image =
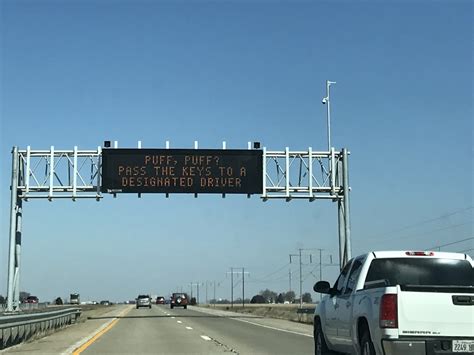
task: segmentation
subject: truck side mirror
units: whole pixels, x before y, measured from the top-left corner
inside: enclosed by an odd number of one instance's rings
[[[313,290],[318,293],[329,294],[330,294],[331,287],[328,281],[319,281],[314,285]]]

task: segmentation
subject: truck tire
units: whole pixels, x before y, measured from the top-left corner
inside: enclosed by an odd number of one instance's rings
[[[361,344],[360,354],[363,355],[376,355],[376,354],[373,343],[372,343],[369,330],[365,329],[362,335],[360,344]]]
[[[315,355],[327,355],[332,354],[332,353],[329,349],[325,340],[324,335],[321,324],[319,319],[315,319],[314,332],[314,345]]]
[[[187,309],[187,305],[184,305],[184,309]]]

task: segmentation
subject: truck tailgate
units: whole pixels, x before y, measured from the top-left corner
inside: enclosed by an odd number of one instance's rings
[[[459,296],[465,296],[460,298],[462,300],[468,299],[474,296],[470,293],[421,292],[403,291],[399,287],[398,302],[398,327],[400,336],[429,336],[452,337],[474,337],[474,306],[473,302],[457,302]]]

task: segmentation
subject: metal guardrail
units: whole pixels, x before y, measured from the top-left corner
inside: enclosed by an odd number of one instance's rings
[[[0,315],[0,350],[25,341],[34,336],[37,336],[61,328],[70,324],[74,323],[81,313],[80,308],[67,308],[65,309],[43,312],[10,315],[8,314]]]
[[[297,314],[313,314],[315,310],[314,306],[313,308],[298,308],[297,310]]]
[[[49,304],[45,302],[43,303],[20,303],[19,307],[21,311],[28,311],[33,310],[46,309],[48,305]],[[7,307],[7,306],[6,302],[5,304],[0,304],[0,311],[4,312],[4,311]]]

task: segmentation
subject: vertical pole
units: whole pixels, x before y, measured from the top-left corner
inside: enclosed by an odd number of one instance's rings
[[[19,168],[18,159],[18,148],[13,146],[12,155],[12,168],[11,191],[10,227],[9,256],[8,273],[7,296],[7,311],[10,312],[15,311],[18,305],[14,297],[14,279],[16,267],[16,234],[17,224],[18,202],[17,186],[18,182],[18,166]]]
[[[22,202],[21,198],[17,198],[16,228],[15,236],[16,244],[15,248],[16,258],[16,264],[14,280],[14,300],[18,305],[19,310],[20,298],[20,286],[21,264],[21,254],[22,220]]]
[[[210,303],[208,301],[208,282],[206,279],[206,304]]]
[[[193,283],[192,282],[190,283],[191,287],[191,300],[193,297]]]
[[[200,303],[199,300],[199,282],[197,282],[197,302],[195,303],[199,304]]]
[[[335,165],[335,154],[334,149],[335,148],[331,147],[330,164],[329,173],[330,171],[331,185],[331,195],[334,196],[335,196],[335,170],[336,172]]]
[[[322,281],[322,249],[319,249],[319,281]],[[320,303],[322,299],[322,294],[320,292]]]
[[[78,160],[78,151],[77,146],[74,146],[73,155],[73,180],[72,184],[73,186],[72,197],[73,195],[72,200],[75,201],[77,193],[77,176],[78,170],[77,166]]]
[[[299,252],[299,266],[300,286],[300,308],[302,308],[302,282],[303,284],[302,275],[302,257],[301,252],[302,254],[302,250],[300,247]]]
[[[262,171],[263,169],[262,176],[263,180],[262,184],[263,188],[262,194],[262,198],[266,201],[267,194],[266,179],[267,175],[266,162],[266,147],[263,147],[262,160]]]
[[[231,268],[231,308],[233,308],[233,286],[234,288],[233,283],[233,268]]]
[[[308,178],[309,178],[308,182],[308,186],[310,201],[312,201],[313,197],[313,154],[312,149],[310,146],[308,149]]]
[[[338,221],[339,243],[339,262],[340,270],[342,270],[344,263],[344,242],[345,238],[344,233],[345,233],[344,222],[344,214],[343,197],[339,196],[337,203],[338,203]],[[339,186],[341,186],[341,180],[342,164],[339,159],[338,163],[338,174]]]
[[[245,307],[245,303],[244,299],[245,295],[245,275],[244,266],[242,269],[242,304],[243,308]]]
[[[344,263],[351,259],[351,249],[350,226],[350,201],[349,197],[350,193],[349,181],[348,172],[348,152],[346,148],[343,148],[343,175],[344,197],[344,215],[345,241],[344,245],[345,249],[344,258]]]
[[[331,147],[331,128],[330,121],[331,123],[330,114],[330,81],[327,80],[326,83],[326,94],[327,118],[327,127],[328,147],[328,151],[330,151]]]
[[[286,177],[285,190],[285,195],[288,202],[290,198],[290,190],[289,192],[290,184],[290,162],[289,151],[289,147],[286,147],[285,150],[285,167],[286,165],[285,172]]]
[[[50,154],[50,158],[49,177],[49,185],[50,183],[49,189],[49,193],[48,197],[50,201],[52,200],[53,196],[54,176],[54,168],[55,164],[54,159],[54,146],[51,146]]]
[[[214,296],[213,294],[214,298],[213,296],[214,300],[214,307],[215,309],[216,301],[216,282],[214,279]]]
[[[291,275],[292,277],[291,273],[291,269],[289,269],[289,291],[290,293],[292,289],[291,284]]]
[[[25,186],[26,184],[25,189],[26,187],[25,194],[28,195],[29,193],[29,186],[31,166],[30,164],[31,160],[31,147],[29,146],[27,146],[27,152],[26,167]]]

